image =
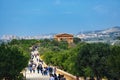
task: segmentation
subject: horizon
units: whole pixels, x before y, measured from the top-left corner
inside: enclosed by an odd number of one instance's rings
[[[21,35],[9,34],[5,34],[1,36],[0,37],[0,38],[4,36],[11,36],[9,35],[14,36],[21,37],[32,36],[30,37],[39,36],[49,35],[56,34],[64,34],[65,32],[61,33],[51,33],[43,34],[31,35]],[[96,30],[92,31],[94,30],[88,31],[83,31],[83,33],[87,32],[91,32],[98,31],[105,30],[113,28],[120,28],[120,26],[114,26],[109,28]],[[70,33],[66,33],[66,34],[70,34],[75,35],[82,33],[80,31],[75,34]]]
[[[80,32],[89,31],[102,30],[110,28],[116,26],[120,26],[120,7],[120,0],[107,0],[103,1],[99,0],[96,1],[96,0],[91,1],[87,0],[19,0],[0,0],[0,24],[1,29],[0,33],[0,37],[4,35],[9,35],[24,36],[34,36],[43,34],[58,33],[65,33],[76,34]]]

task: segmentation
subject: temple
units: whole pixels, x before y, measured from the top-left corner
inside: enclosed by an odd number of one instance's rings
[[[54,39],[58,41],[67,41],[69,43],[73,43],[73,35],[71,34],[64,33],[62,34],[58,34],[54,36]]]

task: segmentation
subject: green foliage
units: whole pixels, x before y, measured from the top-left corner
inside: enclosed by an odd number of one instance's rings
[[[58,51],[68,49],[68,43],[65,41],[57,42],[59,41],[53,40],[45,39],[40,41],[40,46],[44,48],[48,48],[53,51]]]
[[[120,40],[120,36],[116,38],[118,39],[119,40]]]
[[[76,37],[74,38],[73,39],[74,43],[77,44],[81,42],[81,39]]]
[[[19,49],[20,50],[21,50],[26,57],[31,57],[29,56],[30,50],[29,48],[32,46],[37,45],[39,44],[36,44],[40,42],[40,41],[32,39],[33,40],[24,40],[26,39],[19,40],[13,39],[9,44],[9,45],[18,47]]]
[[[26,67],[28,62],[28,58],[24,56],[22,51],[18,50],[18,47],[9,45],[8,44],[4,45],[6,44],[1,44],[0,47],[0,79],[5,78],[9,78],[10,80],[14,79],[14,80],[18,78],[18,76],[23,69],[24,68]]]
[[[45,40],[45,43],[43,39],[40,44],[40,53],[42,53],[42,57],[45,62],[49,65],[57,66],[59,68],[72,74],[77,76],[90,77],[92,79],[94,77],[95,77],[99,80],[104,77],[105,77],[111,80],[119,80],[120,72],[119,73],[120,67],[120,54],[119,56],[120,51],[120,47],[118,46],[113,46],[103,43],[83,43],[79,42],[75,44],[78,45],[70,48],[68,48],[68,44],[65,42],[59,42],[52,40]]]
[[[35,39],[31,40],[27,40],[21,39],[23,40],[17,40],[15,39],[13,40],[7,44],[1,44],[0,47],[0,79],[5,78],[9,78],[9,80],[14,80],[12,79],[17,80],[22,80],[22,76],[23,78],[22,74],[19,73],[27,66],[29,58],[30,58],[30,47],[32,46],[36,46],[38,45],[40,41],[38,40],[33,40]]]
[[[86,71],[83,71],[87,69],[85,68],[90,68],[92,72],[91,73],[90,75],[89,73],[90,78],[92,76],[96,76],[97,78],[101,78],[105,76],[104,73],[105,73],[107,68],[106,67],[106,61],[107,57],[110,53],[110,46],[106,44],[100,43],[94,43],[90,44],[87,44],[83,45],[79,52],[78,53],[76,65],[79,67],[77,68],[81,70],[85,73],[82,75],[86,76],[89,76],[87,75],[86,75]]]
[[[57,53],[51,51],[46,53],[43,55],[44,62],[45,61],[48,65],[52,65],[51,64],[55,66],[57,66],[62,69],[63,69],[63,63],[66,57],[65,54],[59,52],[55,52]]]
[[[109,78],[111,78],[111,80],[119,80],[120,78],[120,46],[111,46],[111,53],[108,57],[107,62],[108,67],[109,65],[109,72],[107,76]]]

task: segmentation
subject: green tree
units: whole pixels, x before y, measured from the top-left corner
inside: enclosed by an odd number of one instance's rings
[[[4,79],[9,80],[16,80],[20,79],[18,78],[20,74],[21,71],[26,67],[28,62],[28,58],[23,55],[23,52],[19,51],[18,47],[9,45],[7,44],[1,44],[0,47],[0,79],[6,78]]]
[[[120,40],[120,36],[119,35],[116,39]]]
[[[108,44],[100,43],[95,43],[89,44],[87,43],[83,45],[80,49],[78,53],[76,64],[78,70],[81,70],[78,72],[82,72],[82,75],[86,77],[87,76],[92,77],[90,78],[97,77],[97,80],[101,80],[101,78],[105,76],[105,73],[107,73],[107,68],[106,63],[107,63],[106,61],[107,57],[110,53],[110,46]],[[81,75],[80,73],[79,75]]]
[[[120,78],[120,46],[111,46],[111,52],[109,53],[111,53],[108,57],[107,64],[109,69],[109,73],[107,75],[108,78],[112,80],[119,80]]]
[[[76,37],[74,38],[73,39],[74,43],[77,44],[81,42],[81,39],[77,37]]]
[[[40,48],[42,52],[43,56],[43,60],[48,64],[56,66],[61,69],[66,71],[74,75],[79,76],[90,77],[92,80],[95,77],[99,80],[104,77],[113,80],[119,80],[119,76],[120,72],[119,73],[120,67],[120,56],[119,54],[120,50],[120,46],[112,46],[111,48],[111,45],[103,43],[78,43],[77,46],[76,46],[69,48],[68,48],[67,44],[63,42],[59,42],[51,40],[49,42],[47,39],[47,42],[45,41],[46,42],[42,41],[48,46],[40,46],[43,48]]]

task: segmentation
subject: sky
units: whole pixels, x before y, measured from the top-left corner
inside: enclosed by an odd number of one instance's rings
[[[56,33],[65,33],[76,34],[80,32],[89,31],[100,30],[105,29],[116,26],[120,26],[120,0],[0,0],[0,36],[5,35],[9,35],[9,34],[13,35],[22,36],[30,36],[43,34]]]

